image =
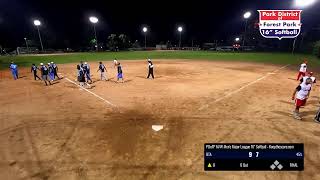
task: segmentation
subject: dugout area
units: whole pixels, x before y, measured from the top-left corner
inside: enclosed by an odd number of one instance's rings
[[[0,83],[0,155],[1,159],[0,170],[0,179],[151,179],[309,179],[320,179],[319,171],[320,165],[320,133],[319,124],[314,123],[313,118],[318,108],[318,90],[313,90],[307,106],[301,110],[303,121],[297,121],[290,116],[294,107],[291,96],[298,82],[294,80],[296,73],[291,66],[271,65],[243,62],[202,61],[176,59],[172,60],[155,59],[155,80],[146,79],[147,71],[147,64],[145,60],[122,61],[125,83],[115,83],[116,71],[110,60],[104,62],[108,70],[108,82],[98,81],[98,62],[90,62],[91,70],[94,82],[90,91],[115,105],[109,104],[65,79],[69,78],[73,82],[76,78],[76,64],[59,64],[59,70],[65,78],[47,87],[42,82],[34,81],[29,68],[20,68],[21,79],[13,81],[8,71],[3,71]],[[203,172],[203,144],[212,142],[223,143],[305,143],[305,171],[299,172]],[[155,124],[163,125],[165,129],[155,132],[150,128]]]

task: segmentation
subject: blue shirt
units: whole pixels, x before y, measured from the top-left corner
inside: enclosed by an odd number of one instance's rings
[[[15,64],[11,64],[10,67],[11,70],[17,70],[17,65]]]

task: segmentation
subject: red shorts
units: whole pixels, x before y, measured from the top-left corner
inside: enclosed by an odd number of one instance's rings
[[[295,105],[298,107],[304,106],[306,103],[307,99],[301,100],[300,99],[296,99],[295,101]]]

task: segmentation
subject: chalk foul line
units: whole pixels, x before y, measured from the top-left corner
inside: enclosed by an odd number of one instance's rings
[[[96,97],[101,100],[113,107],[118,107],[109,101],[100,96],[93,92],[81,86],[77,83],[73,81],[66,77],[63,78],[70,82],[74,84],[82,89]]]
[[[289,66],[291,64],[287,64],[287,65],[281,67],[271,72],[270,72],[263,76],[243,86],[238,89],[235,90],[217,99],[212,102],[213,103],[219,102],[220,101],[234,94],[239,92],[247,87],[252,85],[260,81],[273,74],[274,74],[279,71]],[[209,107],[209,105],[207,104],[202,106],[197,110],[202,110]]]

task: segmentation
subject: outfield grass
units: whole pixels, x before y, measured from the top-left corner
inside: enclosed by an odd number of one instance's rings
[[[146,59],[148,56],[152,59],[199,59],[212,60],[235,61],[244,61],[277,64],[296,64],[300,63],[302,59],[307,58],[311,64],[320,65],[320,60],[315,57],[315,56],[300,54],[293,55],[288,53],[239,53],[227,52],[191,51],[127,51],[125,52],[110,52],[88,53],[79,53],[60,55],[38,56],[0,56],[0,69],[4,69],[8,67],[11,61],[15,62],[19,66],[31,66],[32,63],[38,64],[42,62],[45,63],[52,61],[59,64],[64,63],[69,63],[83,61],[98,61],[113,60],[115,57],[119,60],[125,60]]]

